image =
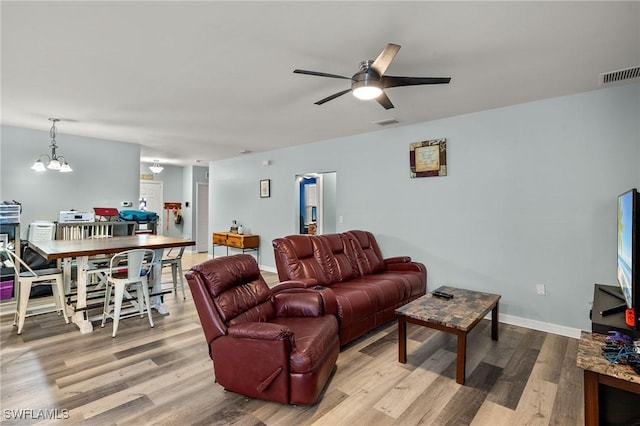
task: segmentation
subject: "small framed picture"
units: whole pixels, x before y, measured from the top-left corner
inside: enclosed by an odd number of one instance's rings
[[[260,197],[262,198],[266,198],[270,197],[270,179],[262,179],[264,180],[260,180]]]
[[[409,160],[410,160],[410,178],[440,176],[447,176],[446,138],[422,141],[410,144]]]

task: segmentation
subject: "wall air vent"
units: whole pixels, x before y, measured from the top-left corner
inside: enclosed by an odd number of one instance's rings
[[[607,85],[628,82],[632,80],[636,80],[640,79],[640,66],[635,66],[615,71],[607,72],[600,75],[600,79],[599,83],[602,87],[602,85]]]
[[[400,123],[399,122],[397,119],[393,118],[387,118],[389,119],[385,119],[377,121],[372,122],[372,124],[375,124],[383,126]]]

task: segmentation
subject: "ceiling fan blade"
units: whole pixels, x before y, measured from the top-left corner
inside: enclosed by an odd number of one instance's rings
[[[383,76],[381,79],[383,87],[384,88],[396,87],[401,86],[421,85],[430,84],[448,84],[452,78],[434,77],[409,77],[387,76]]]
[[[316,102],[314,103],[317,105],[321,105],[326,102],[330,101],[351,91],[351,89],[347,89],[333,94],[327,97]]]
[[[370,68],[374,69],[381,77],[389,66],[395,57],[399,50],[401,46],[393,43],[389,43],[378,56],[374,61]]]
[[[325,77],[344,79],[347,79],[352,80],[350,79],[352,78],[343,76],[332,74],[320,72],[304,70],[296,69],[292,72],[296,73],[310,75]]]
[[[383,91],[383,93],[376,98],[375,98],[378,103],[383,106],[386,110],[394,108],[394,106],[386,94]]]

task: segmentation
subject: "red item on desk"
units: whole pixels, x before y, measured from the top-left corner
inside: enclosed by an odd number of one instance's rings
[[[627,308],[625,314],[625,320],[626,324],[630,327],[634,327],[635,329],[636,321],[635,314],[635,310],[631,308]]]

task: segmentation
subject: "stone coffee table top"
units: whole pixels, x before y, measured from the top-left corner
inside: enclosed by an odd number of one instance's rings
[[[446,299],[435,297],[429,293],[397,309],[395,313],[419,320],[441,324],[445,326],[465,331],[469,330],[478,319],[488,314],[501,297],[500,295],[469,290],[447,286],[442,286],[435,290],[453,294],[453,299]]]
[[[612,364],[605,359],[601,349],[605,342],[605,335],[597,333],[593,333],[582,331],[579,343],[576,363],[579,368],[627,381],[640,384],[640,375],[636,374],[630,367],[618,364]]]

